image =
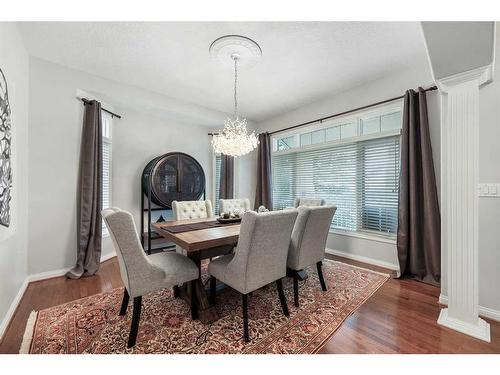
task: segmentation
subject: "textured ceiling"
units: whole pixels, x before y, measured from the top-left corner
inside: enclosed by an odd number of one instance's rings
[[[236,23],[218,22],[164,23],[110,22],[58,23],[54,22],[36,23],[20,23],[21,29],[29,54],[44,59],[103,77],[223,112],[232,113],[232,70],[210,59],[208,48],[214,39],[227,34],[244,35],[258,42],[262,48],[263,56],[256,66],[240,72],[239,106],[241,113],[254,121],[260,121],[358,85],[389,75],[395,71],[427,63],[423,37],[418,22],[252,22]]]

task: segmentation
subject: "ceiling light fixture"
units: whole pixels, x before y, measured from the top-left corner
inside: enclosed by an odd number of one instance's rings
[[[212,143],[215,152],[235,157],[244,155],[250,152],[256,148],[258,144],[258,140],[255,132],[248,134],[245,118],[240,118],[238,114],[238,102],[237,98],[238,78],[238,66],[251,66],[263,54],[257,43],[250,39],[242,36],[233,35],[229,35],[217,39],[211,45],[209,50],[212,57],[217,59],[227,65],[228,62],[234,64],[234,113],[233,118],[229,117],[225,120],[224,127],[219,133],[213,136]]]

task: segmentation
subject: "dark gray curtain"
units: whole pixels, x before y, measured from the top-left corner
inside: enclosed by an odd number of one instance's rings
[[[80,155],[80,166],[77,199],[78,210],[77,225],[78,246],[77,251],[77,261],[75,267],[67,272],[66,277],[74,279],[95,274],[99,270],[101,253],[101,236],[102,232],[101,221],[102,197],[102,133],[101,104],[94,100],[85,104]]]
[[[221,157],[220,185],[220,193],[219,199],[234,199],[234,157],[222,154]]]
[[[420,87],[417,93],[411,89],[406,92],[404,100],[403,124],[401,144],[401,162],[398,219],[397,246],[401,277],[408,277],[434,284],[440,283],[441,269],[440,226],[440,214],[430,138],[427,109],[426,92]]]
[[[254,207],[256,210],[259,206],[263,205],[270,210],[272,210],[272,183],[271,160],[271,145],[270,136],[268,132],[259,134],[258,139],[259,139],[257,169],[257,181],[255,201]]]

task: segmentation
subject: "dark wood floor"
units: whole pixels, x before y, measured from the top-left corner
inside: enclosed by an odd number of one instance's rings
[[[437,325],[436,321],[441,307],[438,303],[439,289],[435,287],[414,281],[391,279],[351,316],[344,323],[323,347],[319,353],[500,353],[500,323],[490,321],[492,342],[489,344]],[[79,280],[68,280],[62,277],[31,283],[28,288],[0,345],[0,353],[18,353],[28,316],[32,310],[38,310],[57,305],[73,300],[113,289],[122,285],[116,257],[102,264],[101,269],[96,276]],[[354,261],[332,257],[337,260],[381,271],[387,271],[377,267],[370,267]]]

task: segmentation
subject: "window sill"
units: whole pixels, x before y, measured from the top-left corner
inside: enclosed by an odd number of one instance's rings
[[[337,230],[330,230],[329,233],[332,234],[350,237],[358,238],[373,241],[391,244],[396,245],[396,237],[388,237],[372,234],[365,232],[352,232]]]

